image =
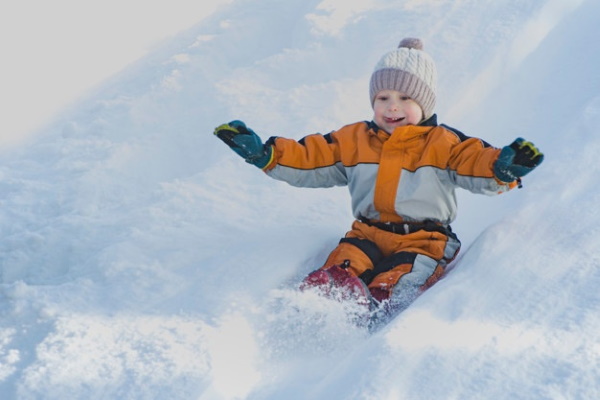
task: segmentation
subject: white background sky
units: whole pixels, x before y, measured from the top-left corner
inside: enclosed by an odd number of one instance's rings
[[[0,81],[0,106],[2,110],[0,133],[0,146],[17,141],[50,119],[56,112],[92,87],[150,51],[153,45],[195,24],[214,11],[219,4],[229,3],[233,0],[161,0],[148,2],[141,0],[104,0],[100,2],[85,0],[5,0],[0,3],[0,49],[2,49]]]

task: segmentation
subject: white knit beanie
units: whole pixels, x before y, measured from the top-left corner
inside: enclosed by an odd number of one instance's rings
[[[436,101],[436,94],[437,74],[434,61],[428,54],[423,51],[423,42],[417,38],[405,38],[400,43],[397,49],[384,55],[377,64],[371,77],[370,86],[370,96],[372,106],[378,92],[382,90],[396,90],[406,94],[419,104],[423,111],[424,119],[430,118],[433,114]]]

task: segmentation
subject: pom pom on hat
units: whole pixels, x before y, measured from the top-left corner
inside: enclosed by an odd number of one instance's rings
[[[421,40],[417,38],[406,38],[402,39],[398,46],[398,48],[402,48],[403,47],[415,49],[419,50],[423,50],[423,44]]]
[[[370,83],[370,97],[372,106],[378,92],[382,90],[396,90],[406,94],[419,104],[423,111],[425,120],[432,116],[436,101],[436,94],[437,74],[434,61],[428,54],[423,51],[423,42],[417,38],[403,38],[397,49],[384,55],[375,67]]]

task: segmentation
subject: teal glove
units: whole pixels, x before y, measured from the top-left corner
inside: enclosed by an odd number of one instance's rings
[[[273,158],[273,150],[272,146],[265,146],[259,136],[251,129],[246,126],[243,121],[235,120],[221,125],[214,129],[214,134],[249,163],[258,167],[264,169],[270,164]]]
[[[526,141],[522,138],[517,138],[514,142],[507,146],[503,147],[498,159],[494,165],[494,172],[497,178],[504,182],[512,182],[524,176],[530,172],[543,162],[544,156],[531,142]]]

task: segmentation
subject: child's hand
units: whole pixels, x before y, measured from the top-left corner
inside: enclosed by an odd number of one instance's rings
[[[498,159],[494,166],[494,172],[497,178],[504,182],[511,182],[529,173],[543,161],[544,155],[537,149],[533,143],[526,141],[522,138],[517,138],[514,142],[507,146],[503,147]]]
[[[251,129],[246,126],[244,122],[237,120],[218,126],[214,131],[214,134],[248,162],[262,169],[266,168],[272,160],[273,154],[272,146],[265,146],[259,136]]]

